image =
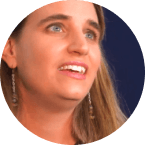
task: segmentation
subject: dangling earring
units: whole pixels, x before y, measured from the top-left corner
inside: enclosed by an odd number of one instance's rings
[[[93,108],[90,95],[90,91],[88,94],[89,107],[89,109],[90,119],[94,119],[95,117],[93,114]]]
[[[18,104],[18,98],[16,94],[15,85],[15,78],[14,69],[12,69],[12,91],[13,95],[12,96],[12,100],[13,106],[17,106]]]

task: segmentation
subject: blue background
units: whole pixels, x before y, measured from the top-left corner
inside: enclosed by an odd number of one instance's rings
[[[106,33],[103,42],[103,48],[105,51],[108,63],[115,75],[116,80],[115,78],[117,88],[119,95],[120,98],[121,96],[121,106],[122,110],[126,113],[128,117],[132,114],[138,103],[142,93],[144,82],[144,62],[142,52],[138,42],[135,36],[131,30],[122,19],[121,19],[115,14],[107,9],[103,8],[105,16],[106,29]]]

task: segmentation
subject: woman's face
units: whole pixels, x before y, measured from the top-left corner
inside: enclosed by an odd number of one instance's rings
[[[78,100],[80,101],[86,96],[90,89],[96,76],[100,64],[101,56],[99,45],[99,30],[97,14],[96,15],[95,9],[92,3],[79,1],[63,1],[50,4],[43,7],[30,14],[24,27],[20,39],[16,44],[16,56],[18,72],[20,80],[23,84],[20,89],[21,91],[24,86],[29,93],[41,95],[41,99],[52,101],[52,99],[59,102],[61,100]],[[63,70],[68,68],[69,70]],[[73,73],[71,70],[69,69],[73,69]],[[81,70],[81,73],[77,72]]]

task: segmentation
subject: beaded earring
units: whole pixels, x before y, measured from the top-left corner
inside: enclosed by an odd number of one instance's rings
[[[18,98],[16,93],[15,84],[15,76],[14,69],[12,69],[12,91],[13,95],[12,96],[12,100],[13,106],[17,106],[18,104]]]
[[[93,108],[90,95],[90,91],[88,94],[89,107],[89,109],[90,119],[94,119],[95,117],[93,114]]]

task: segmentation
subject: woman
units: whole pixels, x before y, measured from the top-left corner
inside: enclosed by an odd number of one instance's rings
[[[35,134],[47,140],[58,143],[65,144],[89,143],[100,139],[110,134],[120,127],[127,119],[120,109],[119,106],[109,72],[109,70],[101,48],[101,42],[103,38],[105,28],[103,12],[100,6],[88,2],[76,1],[62,1],[45,6],[35,11],[22,21],[14,30],[7,42],[3,52],[1,66],[2,85],[3,91],[10,108],[19,121],[28,129]]]

